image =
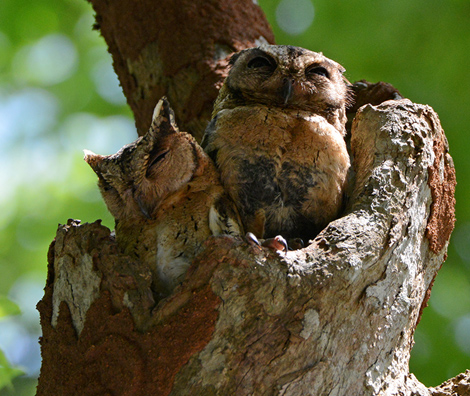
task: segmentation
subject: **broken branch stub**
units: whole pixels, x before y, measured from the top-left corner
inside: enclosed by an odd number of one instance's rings
[[[44,333],[42,345],[44,359],[37,395],[58,390],[69,391],[65,376],[80,390],[80,375],[64,375],[64,366],[58,369],[50,359],[60,357],[61,351],[75,351],[75,360],[68,362],[67,372],[83,372],[83,367],[94,367],[97,374],[83,376],[83,389],[90,389],[89,382],[96,381],[94,390],[133,389],[126,394],[193,395],[345,395],[432,395],[408,370],[409,355],[413,342],[413,334],[432,282],[444,259],[454,220],[453,212],[455,176],[445,137],[436,115],[430,107],[399,99],[376,106],[366,105],[359,110],[352,127],[351,144],[354,180],[346,213],[323,230],[307,248],[279,256],[229,237],[209,238],[204,251],[196,258],[183,284],[168,298],[152,309],[144,269],[132,262],[130,269],[112,264],[125,262],[125,257],[111,248],[90,250],[90,245],[78,243],[90,232],[89,225],[74,225],[74,237],[66,242],[80,247],[65,261],[55,249],[50,260],[49,278],[45,296],[39,305]],[[56,298],[65,295],[55,288],[67,287],[78,295],[82,284],[73,280],[59,282],[58,275],[66,273],[56,266],[71,264],[90,267],[88,256],[100,281],[95,301],[85,300],[89,306],[84,321],[78,327],[73,318],[78,317],[70,301],[78,302],[79,298]],[[112,283],[124,273],[142,280]],[[123,382],[129,377],[112,375],[126,370],[133,372],[131,384]],[[118,359],[120,349],[125,348],[128,359]],[[92,353],[97,344],[104,345],[98,353]],[[57,330],[71,327],[76,330],[61,333]],[[120,342],[111,342],[117,331]],[[113,328],[109,323],[127,323]],[[112,237],[104,245],[113,246]],[[94,224],[97,232],[104,227]],[[133,347],[123,347],[123,340]]]

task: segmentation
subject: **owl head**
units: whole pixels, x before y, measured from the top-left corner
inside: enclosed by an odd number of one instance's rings
[[[233,55],[230,61],[231,69],[225,83],[225,92],[230,94],[234,100],[245,105],[256,104],[297,109],[309,111],[316,113],[333,109],[345,108],[349,100],[349,84],[343,75],[345,69],[338,63],[327,58],[322,54],[298,47],[279,45],[262,45],[258,47],[243,50]]]
[[[171,194],[177,191],[192,179],[195,174],[201,173],[201,160],[205,155],[192,136],[184,132],[179,132],[175,122],[174,114],[166,98],[162,98],[155,107],[151,126],[147,134],[139,138],[131,144],[125,146],[114,155],[99,155],[84,149],[85,154],[84,159],[92,168],[99,177],[98,185],[104,200],[109,210],[116,220],[127,218],[139,217],[149,219],[154,219],[155,211],[163,200]]]

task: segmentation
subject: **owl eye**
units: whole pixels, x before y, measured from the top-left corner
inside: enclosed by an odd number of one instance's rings
[[[109,191],[114,189],[111,185],[105,182],[102,185],[102,187],[105,192],[109,192]]]
[[[313,66],[306,69],[306,76],[309,77],[315,75],[319,75],[328,78],[330,77],[328,72],[327,69],[321,66]]]
[[[158,152],[152,159],[147,169],[147,176],[149,176],[149,171],[150,173],[151,168],[158,164],[160,161],[164,159],[169,152],[170,151],[169,149]]]
[[[247,67],[251,69],[265,69],[268,71],[273,71],[276,67],[273,61],[263,56],[259,56],[252,59],[248,62]]]

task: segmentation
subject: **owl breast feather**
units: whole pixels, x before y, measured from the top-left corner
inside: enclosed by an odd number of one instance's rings
[[[218,116],[211,145],[217,153],[216,160],[224,186],[236,203],[243,218],[248,218],[263,210],[266,219],[265,237],[270,237],[280,234],[287,237],[297,237],[301,233],[298,229],[306,230],[307,234],[315,233],[339,214],[342,204],[343,192],[349,167],[349,157],[342,134],[322,117],[301,111],[273,108],[262,106],[246,106],[221,111]]]

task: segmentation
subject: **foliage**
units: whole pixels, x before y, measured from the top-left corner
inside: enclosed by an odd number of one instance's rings
[[[12,384],[12,380],[23,373],[23,371],[17,368],[12,367],[5,356],[3,352],[0,351],[0,388],[7,388],[12,389],[13,385]]]
[[[20,369],[12,366],[6,357],[4,353],[0,349],[0,389],[5,388],[9,389],[13,389],[12,380],[24,372]],[[19,306],[4,296],[0,296],[0,319],[12,315],[18,315],[20,312]]]
[[[6,297],[0,295],[0,318],[3,318],[7,316],[13,315],[17,315],[21,312],[17,304],[16,304]]]
[[[57,224],[75,218],[91,222],[101,217],[110,229],[114,226],[97,191],[95,176],[82,159],[82,149],[87,148],[102,154],[112,153],[136,138],[131,116],[112,70],[110,57],[98,32],[92,30],[93,19],[90,5],[83,0],[66,0],[59,2],[48,0],[1,0],[0,5],[0,153],[2,193],[0,200],[0,294],[7,295],[21,307],[23,314],[0,320],[0,343],[10,363],[0,356],[0,366],[8,371],[0,371],[0,387],[18,374],[17,365],[25,366],[26,375],[14,380],[15,387],[26,395],[34,394],[34,386],[29,386],[38,373],[39,363],[37,340],[40,330],[34,306],[41,297],[46,274],[46,258],[48,246],[54,236]],[[463,0],[443,2],[424,0],[376,1],[373,6],[368,1],[341,2],[337,0],[259,0],[272,24],[278,44],[293,44],[322,52],[346,66],[349,81],[361,79],[389,81],[414,102],[430,104],[438,113],[447,135],[457,171],[457,216],[459,221],[449,249],[449,257],[436,280],[432,297],[416,333],[416,346],[412,353],[411,370],[429,387],[470,368],[470,208],[466,201],[470,188],[470,158],[466,151],[469,145],[464,116],[470,84],[467,74],[470,54],[470,2]],[[0,310],[7,306],[0,300]]]

